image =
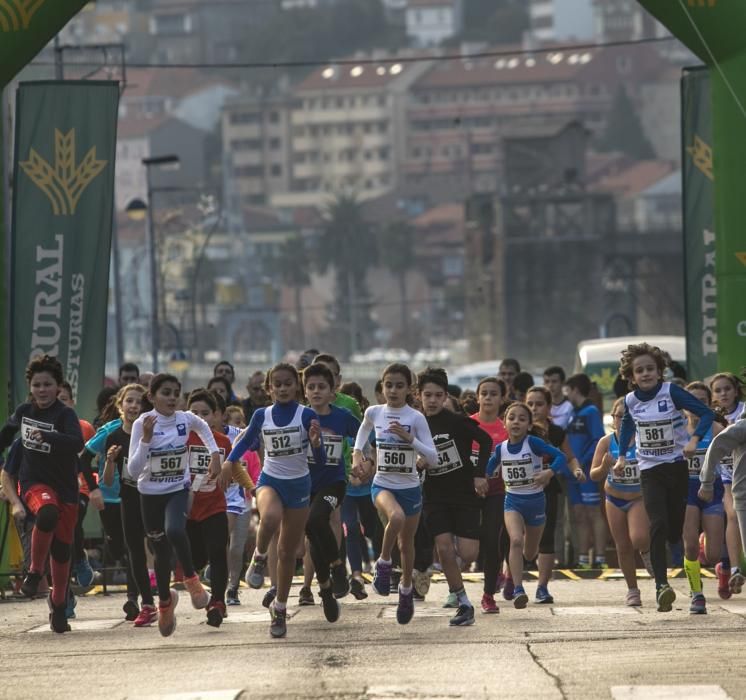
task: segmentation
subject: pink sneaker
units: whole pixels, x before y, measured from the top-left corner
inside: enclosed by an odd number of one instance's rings
[[[139,613],[134,622],[134,627],[148,627],[158,621],[158,614],[156,608],[150,605],[143,605],[141,608]]]
[[[206,608],[209,602],[210,598],[201,583],[197,574],[196,574],[189,578],[184,578],[183,582],[186,589],[189,593],[193,607],[196,609],[202,609]]]
[[[178,592],[172,589],[170,590],[170,601],[165,604],[160,601],[159,606],[158,625],[160,634],[165,637],[172,635],[176,628],[175,609],[178,603]]]

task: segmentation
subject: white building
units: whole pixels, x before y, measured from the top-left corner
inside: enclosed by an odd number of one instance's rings
[[[592,0],[530,0],[530,9],[531,33],[533,38],[539,41],[591,40],[594,36],[595,29],[593,4]]]
[[[406,33],[417,46],[424,47],[438,45],[443,41],[457,35],[462,31],[463,23],[463,9],[462,0],[409,0],[406,11]]]

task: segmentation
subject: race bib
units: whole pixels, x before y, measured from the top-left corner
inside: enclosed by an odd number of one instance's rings
[[[150,481],[161,483],[178,483],[184,479],[184,469],[187,452],[186,446],[178,449],[158,450],[151,451],[149,457],[149,467]]]
[[[479,459],[479,451],[477,450],[473,450],[470,456],[470,460],[471,464],[475,469],[478,465]]]
[[[501,467],[502,476],[506,486],[510,488],[515,488],[525,486],[530,486],[534,484],[534,466],[532,458],[530,457],[507,461],[503,461]]]
[[[189,459],[189,468],[192,479],[192,489],[194,492],[205,491],[214,491],[216,487],[216,481],[208,482],[208,473],[211,456],[208,448],[200,445],[191,445],[188,447]]]
[[[324,433],[323,436],[324,449],[326,454],[326,466],[337,466],[343,456],[343,437],[338,435],[328,434]],[[315,460],[313,454],[313,449],[309,443],[307,454],[309,462],[315,465]]]
[[[732,481],[734,465],[733,456],[729,455],[724,457],[723,457],[720,463],[720,469],[721,477],[727,481]]]
[[[27,449],[48,454],[51,452],[51,445],[43,440],[38,441],[31,438],[31,433],[36,430],[54,432],[54,426],[51,424],[34,420],[26,417],[23,417],[21,425],[21,435],[23,447]]]
[[[438,462],[436,467],[432,467],[426,471],[429,476],[436,476],[445,474],[459,469],[463,466],[460,455],[453,440],[450,440],[436,445],[438,456]]]
[[[613,469],[611,472],[612,477],[611,482],[622,485],[636,485],[640,483],[640,474],[637,460],[630,460],[625,463],[624,471],[621,476],[617,476]]]
[[[415,470],[415,452],[413,446],[397,443],[379,443],[377,446],[377,472],[384,473],[413,474]]]
[[[291,426],[283,428],[263,429],[263,435],[266,455],[270,457],[282,457],[300,454],[303,452],[301,430],[300,426]]]
[[[706,450],[697,450],[693,456],[687,459],[688,465],[688,470],[690,477],[699,477],[706,453]]]
[[[136,488],[137,486],[137,480],[130,477],[127,468],[128,462],[128,458],[126,455],[123,459],[123,464],[121,478],[122,483],[129,486]]]
[[[656,450],[673,448],[675,443],[673,422],[670,420],[664,420],[644,422],[640,421],[638,425],[639,448],[645,450]]]

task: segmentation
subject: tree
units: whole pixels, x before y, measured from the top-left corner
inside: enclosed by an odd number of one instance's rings
[[[634,105],[628,96],[624,86],[620,85],[614,99],[605,132],[599,141],[599,150],[604,151],[620,151],[636,159],[649,159],[655,157],[655,152],[645,134],[640,120]]]
[[[346,338],[345,348],[349,356],[365,346],[372,330],[366,276],[367,268],[376,261],[376,247],[369,223],[364,218],[360,204],[355,195],[338,194],[325,211],[325,223],[320,236],[316,253],[316,261],[319,271],[323,273],[332,267],[335,275],[335,304],[329,325],[340,335]]]
[[[409,307],[407,284],[407,274],[412,268],[412,262],[415,250],[414,246],[415,230],[411,224],[404,220],[397,220],[390,223],[380,231],[378,237],[379,251],[392,253],[385,256],[386,266],[397,279],[400,295],[400,335],[402,344],[407,350],[411,350]]]
[[[302,289],[311,283],[310,275],[308,269],[307,252],[304,240],[300,234],[295,234],[284,242],[281,247],[278,256],[270,259],[268,266],[273,276],[283,284],[292,288],[294,293],[294,304],[296,320],[297,336],[294,341],[294,347],[306,348],[305,329],[303,318]]]

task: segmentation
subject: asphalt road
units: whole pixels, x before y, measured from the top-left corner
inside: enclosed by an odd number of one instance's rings
[[[625,586],[618,580],[555,581],[550,586],[556,602],[551,606],[530,604],[526,610],[515,610],[511,603],[500,601],[500,615],[477,615],[476,625],[464,628],[449,628],[450,611],[441,608],[448,589],[444,583],[434,583],[426,601],[418,604],[413,622],[401,627],[395,622],[395,598],[344,599],[341,619],[332,625],[325,621],[320,607],[294,608],[297,587],[293,588],[287,638],[273,641],[268,633],[269,616],[260,603],[262,593],[242,588],[242,606],[229,608],[229,617],[219,630],[206,626],[203,612],[193,610],[184,594],[177,609],[178,628],[172,638],[161,639],[156,628],[134,629],[120,614],[124,595],[90,595],[80,600],[70,634],[56,635],[48,630],[46,601],[10,601],[0,604],[0,698],[84,698],[155,698],[204,699],[327,698],[390,700],[437,698],[522,698],[664,698],[708,700],[746,697],[746,594],[721,602],[710,578],[705,584],[710,614],[690,617],[685,579],[673,582],[679,597],[671,614],[656,613],[651,582],[642,581],[643,608],[624,607]],[[473,602],[478,602],[482,587],[476,582],[466,585]],[[536,584],[529,583],[526,588],[532,596]]]

